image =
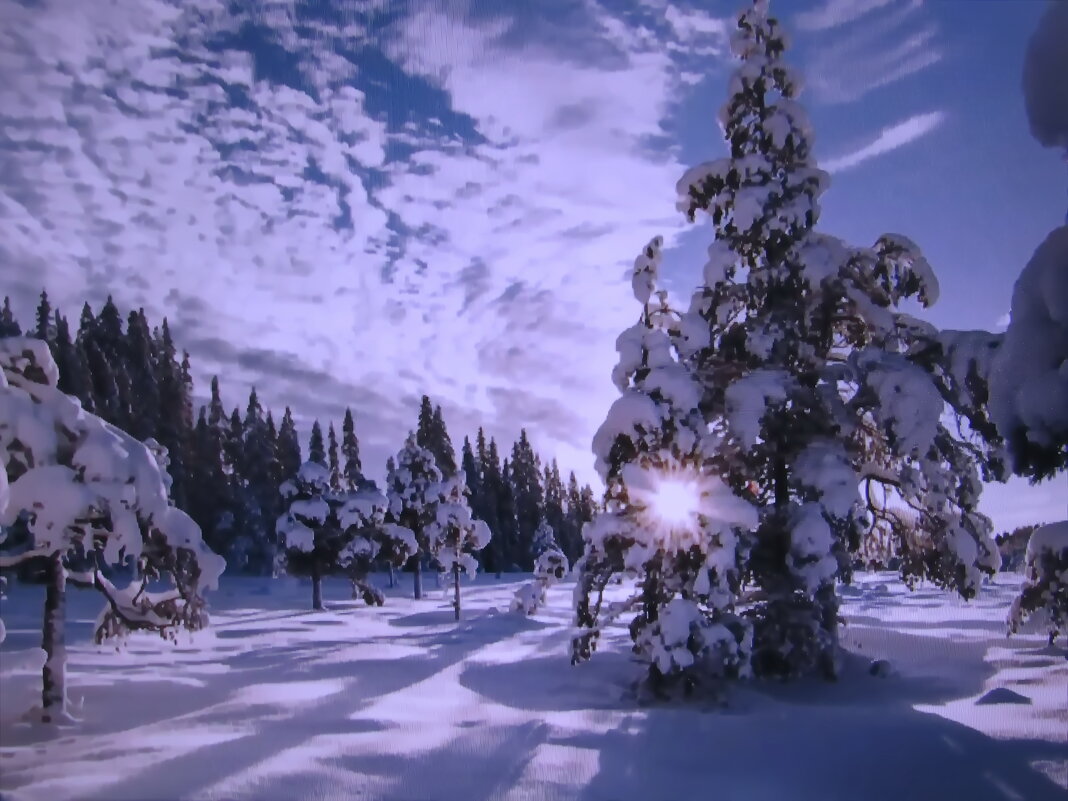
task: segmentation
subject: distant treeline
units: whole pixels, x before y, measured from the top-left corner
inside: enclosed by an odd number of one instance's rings
[[[209,403],[194,410],[190,354],[177,348],[165,318],[159,326],[151,325],[142,308],[123,316],[110,297],[97,314],[85,303],[75,332],[42,291],[33,326],[25,331],[12,314],[8,297],[0,310],[0,337],[27,335],[46,341],[59,368],[59,389],[79,399],[83,407],[141,440],[152,438],[168,449],[173,501],[197,522],[211,548],[228,559],[228,571],[264,575],[272,572],[277,546],[275,522],[283,509],[279,485],[295,474],[304,458],[292,410],[286,407],[278,424],[252,388],[243,414],[237,406],[227,413],[222,401],[218,377],[213,377]],[[582,553],[581,528],[599,509],[591,487],[580,486],[573,472],[564,481],[556,460],[544,461],[534,451],[525,430],[505,454],[480,428],[473,443],[465,436],[458,461],[440,408],[424,395],[414,428],[420,445],[432,451],[445,476],[465,470],[473,514],[487,523],[493,535],[490,545],[479,554],[482,569],[492,572],[532,569],[534,533],[543,519],[553,527],[558,543],[573,563]],[[343,474],[363,474],[354,416],[346,409],[339,439],[334,423],[313,422],[307,458]]]

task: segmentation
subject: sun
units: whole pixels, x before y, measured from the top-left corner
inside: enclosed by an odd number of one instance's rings
[[[647,513],[663,525],[674,528],[692,525],[701,507],[701,494],[698,486],[694,480],[671,477],[658,478],[647,500]]]

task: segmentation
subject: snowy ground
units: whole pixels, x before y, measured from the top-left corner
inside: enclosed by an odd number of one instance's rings
[[[1005,574],[967,606],[931,588],[909,593],[891,577],[875,575],[846,590],[844,642],[851,653],[842,682],[751,686],[738,691],[725,709],[679,703],[639,706],[629,687],[639,668],[630,659],[623,629],[609,637],[591,663],[573,668],[567,662],[570,585],[550,589],[548,608],[531,620],[505,612],[517,582],[484,577],[465,589],[465,619],[457,625],[440,590],[419,602],[406,597],[408,576],[380,610],[358,606],[340,583],[327,585],[328,612],[309,612],[310,589],[294,580],[229,579],[213,597],[213,627],[173,645],[147,635],[132,637],[123,653],[89,644],[89,624],[98,609],[97,596],[74,592],[68,608],[72,696],[84,723],[52,732],[17,722],[38,692],[40,588],[15,586],[2,606],[10,636],[0,648],[0,796],[6,801],[202,799],[389,799],[397,801],[478,801],[485,799],[795,800],[1063,799],[1068,785],[1068,661],[1035,633],[1006,640],[1003,619],[1018,578]],[[886,678],[869,676],[869,661],[886,657],[895,670]]]

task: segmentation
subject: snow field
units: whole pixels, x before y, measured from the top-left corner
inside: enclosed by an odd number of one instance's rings
[[[464,582],[465,619],[455,624],[447,591],[428,581],[429,597],[414,602],[405,573],[379,609],[350,600],[346,581],[325,581],[326,611],[311,613],[308,582],[224,577],[219,591],[210,594],[212,626],[172,645],[150,635],[134,634],[123,651],[90,644],[99,595],[72,591],[68,612],[70,694],[79,725],[51,730],[18,722],[38,696],[40,678],[39,621],[41,587],[14,585],[2,603],[10,634],[0,650],[0,795],[12,801],[203,799],[388,799],[392,801],[466,801],[470,799],[824,799],[1056,799],[1068,789],[1068,663],[1035,626],[1008,640],[1003,617],[1021,579],[1002,573],[970,604],[928,587],[909,593],[891,574],[861,575],[855,587],[843,589],[845,669],[838,684],[817,680],[741,685],[722,706],[689,702],[641,703],[633,685],[643,672],[629,654],[630,640],[622,624],[607,630],[592,661],[573,668],[568,663],[572,581],[548,588],[545,605],[531,619],[506,611],[516,589],[528,576]],[[870,676],[869,661],[889,659],[888,677]]]

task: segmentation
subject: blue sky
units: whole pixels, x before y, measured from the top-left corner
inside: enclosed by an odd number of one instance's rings
[[[730,71],[725,37],[738,3],[628,0],[293,2],[0,0],[0,276],[25,321],[42,286],[68,314],[111,293],[120,305],[168,316],[180,342],[192,352],[200,390],[218,372],[228,404],[239,404],[253,383],[269,405],[335,420],[351,404],[369,462],[381,464],[401,443],[423,391],[442,403],[456,441],[480,423],[509,441],[524,424],[540,448],[592,479],[591,437],[615,393],[609,381],[615,337],[637,314],[624,274],[641,246],[656,233],[668,239],[665,274],[669,289],[686,297],[699,273],[711,229],[687,225],[674,208],[674,184],[686,166],[726,152],[714,122]],[[1044,7],[1040,0],[772,0],[794,37],[793,61],[805,72],[818,156],[834,177],[824,201],[823,229],[861,245],[890,230],[921,244],[942,282],[942,301],[925,316],[943,327],[991,329],[1008,310],[1012,283],[1034,248],[1065,217],[1068,168],[1029,136],[1019,84],[1025,45]],[[994,496],[996,523],[1010,525],[1063,508],[1063,493],[1048,487]]]

